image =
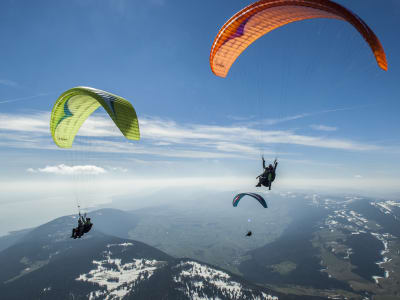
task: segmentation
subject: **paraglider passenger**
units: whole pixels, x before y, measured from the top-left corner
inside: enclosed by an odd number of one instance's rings
[[[91,222],[91,219],[90,218],[86,218],[86,219],[83,226],[83,231],[84,233],[88,233],[91,229],[93,225]]]
[[[270,164],[268,165],[270,166],[266,167],[264,157],[262,157],[262,162],[264,171],[261,175],[257,176],[257,179],[259,179],[259,181],[256,187],[261,187],[261,185],[262,185],[269,188],[270,191],[271,189],[271,185],[274,180],[276,176],[276,170],[278,163],[276,158],[274,161],[274,165]]]
[[[246,235],[248,237],[252,235],[252,231],[248,231]]]

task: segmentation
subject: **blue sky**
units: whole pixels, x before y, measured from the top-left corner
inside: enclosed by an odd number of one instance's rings
[[[259,157],[262,152],[269,159],[280,157],[278,188],[323,189],[327,191],[358,192],[381,194],[398,193],[400,144],[399,137],[400,51],[399,33],[400,23],[400,5],[397,0],[374,1],[370,0],[337,1],[359,15],[374,31],[382,43],[388,58],[389,70],[385,72],[379,69],[368,46],[354,28],[343,22],[331,20],[314,20],[291,24],[268,34],[249,47],[235,63],[226,79],[218,78],[211,72],[208,59],[212,42],[219,28],[231,16],[251,1],[177,1],[159,0],[137,1],[118,0],[114,1],[5,1],[0,2],[0,33],[2,38],[0,74],[0,170],[1,186],[0,205],[6,214],[13,214],[21,204],[37,205],[36,198],[54,197],[65,200],[58,210],[48,211],[46,217],[62,214],[62,209],[74,211],[68,200],[72,197],[69,191],[83,171],[73,166],[96,166],[104,171],[85,175],[94,186],[107,181],[109,186],[123,182],[116,193],[111,187],[94,196],[90,188],[83,192],[109,203],[114,196],[128,193],[133,185],[143,191],[153,186],[185,180],[185,184],[225,186],[229,189],[251,188],[255,183],[253,178],[261,172]],[[89,86],[108,91],[124,97],[132,102],[139,116],[142,138],[141,142],[126,142],[104,113],[99,111],[85,123],[76,142],[76,155],[59,149],[52,143],[48,128],[49,115],[53,103],[62,92],[75,86]],[[54,192],[46,191],[51,185]]]

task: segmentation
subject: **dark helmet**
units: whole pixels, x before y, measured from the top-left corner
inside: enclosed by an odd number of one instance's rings
[[[268,168],[272,169],[273,168],[272,164],[269,164]]]

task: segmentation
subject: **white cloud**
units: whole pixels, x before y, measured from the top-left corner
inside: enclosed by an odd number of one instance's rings
[[[106,167],[111,171],[116,172],[120,172],[124,173],[128,172],[128,169],[127,168],[119,167]]]
[[[323,137],[317,137],[300,135],[288,130],[282,131],[274,130],[276,131],[259,130],[248,127],[244,125],[240,126],[227,126],[191,124],[180,125],[172,121],[166,120],[146,118],[141,120],[141,131],[144,139],[156,139],[160,142],[189,144],[192,145],[200,145],[206,147],[221,148],[221,143],[236,145],[230,149],[246,149],[247,153],[259,152],[259,148],[264,148],[273,144],[293,144],[314,147],[348,150],[356,150],[360,151],[371,150],[379,150],[378,146],[359,143],[343,139],[330,139]]]
[[[35,114],[18,115],[12,114],[0,114],[0,130],[9,131],[32,132],[43,134],[49,132],[50,113],[37,113]]]
[[[5,79],[0,79],[0,84],[3,85],[13,87],[17,87],[18,85],[17,83],[11,80]]]
[[[363,178],[363,176],[361,175],[354,175],[354,178]]]
[[[336,131],[337,129],[337,127],[322,125],[310,125],[311,128],[315,130],[324,131]]]
[[[239,158],[252,157],[262,151],[266,154],[275,155],[273,149],[283,144],[343,150],[362,151],[378,150],[382,147],[339,138],[335,139],[320,136],[302,135],[290,130],[263,130],[255,129],[245,125],[233,125],[227,126],[195,124],[180,124],[175,121],[157,118],[145,117],[140,118],[141,139],[138,143],[126,140],[112,121],[108,116],[94,115],[87,120],[77,135],[89,137],[85,139],[79,138],[74,142],[74,149],[110,153],[131,153],[137,155],[150,155],[162,157],[187,158]],[[49,129],[50,113],[37,113],[26,115],[0,114],[0,134],[4,137],[0,143],[0,145],[18,148],[49,149],[58,149],[51,140]],[[101,141],[97,137],[102,137]]]
[[[53,166],[46,166],[45,168],[41,168],[35,169],[31,168],[27,169],[28,172],[37,173],[47,173],[61,175],[73,175],[78,174],[97,175],[106,173],[106,170],[100,167],[92,165],[84,165],[70,166],[63,164],[59,164],[61,165]]]

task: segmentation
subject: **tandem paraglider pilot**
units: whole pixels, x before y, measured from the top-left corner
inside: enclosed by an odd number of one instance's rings
[[[262,157],[262,161],[264,172],[260,175],[255,178],[260,180],[256,186],[257,187],[261,187],[261,185],[262,185],[269,188],[270,191],[271,189],[271,185],[274,180],[275,180],[276,174],[276,170],[278,163],[276,158],[274,161],[274,165],[270,164],[268,165],[270,166],[266,167],[264,157]]]
[[[84,234],[89,232],[91,229],[93,225],[90,218],[85,216],[87,215],[85,213],[83,217],[79,212],[78,225],[78,227],[72,229],[72,233],[71,238],[77,239],[75,238],[81,238]]]

